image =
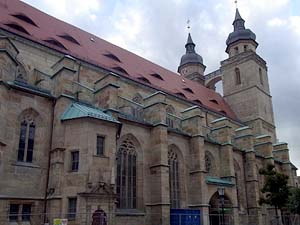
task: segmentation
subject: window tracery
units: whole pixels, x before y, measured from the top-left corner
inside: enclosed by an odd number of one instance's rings
[[[33,160],[34,147],[35,143],[36,122],[36,121],[39,114],[33,109],[32,108],[28,108],[21,113],[19,117],[20,124],[19,133],[19,139],[17,156],[17,160],[21,162],[26,162],[31,163]]]
[[[176,153],[171,149],[168,151],[168,155],[169,173],[169,182],[170,194],[170,198],[171,208],[179,208],[180,206],[180,190],[179,171],[179,166],[178,157]]]
[[[30,162],[30,164],[33,160],[34,139],[35,135],[35,122],[32,120],[25,119],[21,122],[20,129],[19,145],[18,150],[18,161],[25,162]]]
[[[135,145],[131,139],[128,138],[123,141],[118,150],[117,155],[117,208],[128,209],[133,209],[137,207],[137,195],[136,197],[137,192],[136,188],[137,164],[137,155]]]

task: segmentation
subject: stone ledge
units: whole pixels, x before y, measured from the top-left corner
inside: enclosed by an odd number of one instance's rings
[[[109,87],[120,88],[120,86],[112,83],[109,83],[100,88],[94,91],[92,90],[94,94],[98,94],[96,93],[100,92],[105,89]]]
[[[145,212],[139,210],[131,209],[120,209],[115,211],[117,217],[118,216],[145,216]]]
[[[252,129],[248,126],[243,126],[245,127],[241,127],[235,130],[236,131],[240,131],[248,129]]]
[[[246,135],[241,135],[233,137],[236,139],[245,138],[249,137],[253,137],[253,135],[251,134],[244,134]]]
[[[22,195],[18,196],[14,195],[0,195],[0,199],[16,199],[20,200],[18,199],[23,200],[44,200],[44,196],[34,196]]]
[[[42,168],[38,165],[32,164],[33,163],[24,162],[20,162],[16,161],[18,162],[12,163],[13,166],[18,166],[23,167],[34,168],[38,169]]]
[[[275,146],[286,145],[288,143],[284,142],[279,142],[272,145]]]
[[[109,159],[109,157],[104,155],[99,155],[93,154],[93,157],[98,158]]]

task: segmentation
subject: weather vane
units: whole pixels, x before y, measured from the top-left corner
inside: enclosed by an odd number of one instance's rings
[[[238,1],[237,0],[233,1],[235,2],[236,8],[238,8]]]
[[[187,22],[187,28],[189,31],[191,27],[190,26],[190,19],[188,19]]]

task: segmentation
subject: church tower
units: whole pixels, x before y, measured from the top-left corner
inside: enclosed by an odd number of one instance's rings
[[[180,64],[178,68],[178,72],[183,76],[188,79],[196,81],[204,85],[205,78],[204,77],[204,72],[206,67],[203,63],[203,58],[195,52],[195,45],[191,37],[191,35],[189,32],[187,42],[185,46],[186,50],[186,52],[181,58]]]
[[[223,87],[223,91],[224,97],[236,114],[239,119],[253,128],[256,135],[267,134],[271,135],[273,142],[276,141],[276,137],[273,110],[268,79],[266,62],[255,52],[258,45],[256,41],[256,35],[249,29],[245,29],[245,21],[241,16],[237,8],[233,24],[234,30],[228,37],[226,43],[227,46],[226,51],[229,57],[225,60],[221,62],[221,68]]]

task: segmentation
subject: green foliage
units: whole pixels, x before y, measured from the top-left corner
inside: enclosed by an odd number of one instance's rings
[[[292,188],[290,192],[291,194],[289,199],[288,208],[291,213],[300,215],[300,188]]]
[[[260,205],[265,204],[267,204],[275,207],[276,211],[278,210],[276,209],[281,209],[287,205],[289,198],[289,194],[290,194],[288,185],[288,181],[289,177],[276,171],[274,165],[269,164],[266,169],[262,169],[258,172],[265,176],[265,183],[261,191],[263,193],[265,197],[260,198],[259,203]]]

